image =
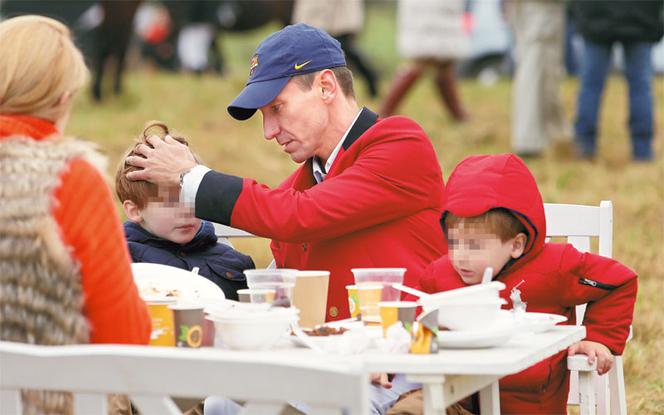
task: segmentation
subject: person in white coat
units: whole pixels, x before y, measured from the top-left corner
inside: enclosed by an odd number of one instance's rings
[[[398,49],[402,57],[408,59],[408,63],[399,70],[394,79],[380,111],[381,116],[385,117],[393,114],[410,89],[427,69],[431,69],[434,73],[435,85],[451,117],[456,121],[463,121],[468,117],[457,92],[455,68],[457,61],[469,54],[470,44],[469,38],[463,27],[464,0],[399,0],[397,12],[398,28]]]
[[[356,36],[363,30],[364,20],[364,0],[295,0],[293,12],[293,23],[305,23],[326,31],[340,42],[348,63],[365,79],[368,92],[371,98],[376,98],[378,94],[378,76],[373,66],[369,60],[356,45]]]
[[[516,67],[513,84],[512,127],[512,150],[523,157],[535,157],[540,155],[554,141],[561,149],[571,142],[570,128],[565,121],[559,93],[559,87],[563,77],[563,52],[565,21],[565,0],[511,0],[505,3],[507,17],[512,26],[515,44],[515,61]]]

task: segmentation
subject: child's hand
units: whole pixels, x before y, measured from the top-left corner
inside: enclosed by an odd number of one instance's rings
[[[614,360],[613,356],[609,349],[603,344],[591,341],[584,340],[573,345],[568,348],[568,355],[584,354],[588,356],[588,361],[591,365],[597,358],[597,371],[600,376],[611,370]]]
[[[371,373],[370,376],[371,383],[378,386],[381,386],[389,390],[392,386],[391,382],[389,382],[388,377],[386,373]]]

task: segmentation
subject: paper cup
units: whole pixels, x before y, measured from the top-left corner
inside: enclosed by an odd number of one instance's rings
[[[169,346],[171,347],[175,345],[173,311],[168,307],[177,301],[174,299],[151,299],[147,301],[148,309],[152,324],[152,330],[149,344],[155,346]]]
[[[243,289],[237,290],[238,298],[240,302],[247,303],[253,303],[257,304],[262,303],[271,303],[274,301],[276,292],[275,289]]]
[[[299,319],[300,326],[307,328],[312,328],[325,322],[329,279],[330,271],[298,271],[293,292],[293,305],[300,310]]]
[[[399,301],[401,297],[401,293],[392,287],[393,282],[403,284],[404,276],[407,268],[354,268],[350,270],[354,273],[355,286],[368,283],[379,283],[383,285],[383,289],[381,301]]]
[[[357,285],[347,285],[346,288],[348,292],[348,298],[349,310],[351,318],[356,318],[354,319],[360,320],[361,315],[360,312],[358,295],[357,290]]]
[[[362,321],[368,324],[380,324],[380,318],[378,304],[381,300],[381,298],[383,287],[381,284],[362,284],[357,285],[357,289],[359,305]]]
[[[208,314],[204,312],[203,329],[203,338],[201,346],[204,347],[212,347],[214,344],[215,329],[214,324],[211,320],[207,319]]]
[[[388,328],[399,321],[401,321],[404,327],[412,336],[413,332],[412,328],[415,320],[417,304],[416,302],[404,301],[396,301],[392,302],[381,302],[378,304],[379,308],[379,312],[383,329],[383,335],[386,336],[387,330]]]
[[[204,337],[203,329],[204,315],[202,305],[190,304],[176,304],[168,307],[173,311],[173,315],[175,331],[175,345],[179,347],[199,348],[202,345]]]

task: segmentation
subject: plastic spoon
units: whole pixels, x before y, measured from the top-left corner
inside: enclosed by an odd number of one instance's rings
[[[392,283],[392,287],[400,291],[408,293],[416,296],[420,298],[426,298],[430,296],[429,294],[413,288],[404,285],[399,283]]]
[[[487,284],[490,283],[493,277],[493,271],[492,267],[488,267],[486,268],[485,268],[481,283],[483,284]]]
[[[303,331],[294,320],[291,324],[291,329],[295,335],[303,344],[317,353],[321,354],[325,354],[324,350],[310,340],[309,336]]]

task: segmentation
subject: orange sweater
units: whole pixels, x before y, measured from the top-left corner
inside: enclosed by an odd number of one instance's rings
[[[71,248],[73,255],[81,267],[82,283],[85,299],[83,312],[90,324],[90,343],[148,344],[151,327],[146,305],[140,298],[132,277],[127,246],[109,188],[98,170],[84,160],[76,159],[71,162],[66,170],[61,173],[61,184],[54,192],[53,215],[59,226],[64,244]],[[36,140],[50,139],[58,134],[53,122],[26,116],[0,114],[0,140],[15,135],[30,137]]]

